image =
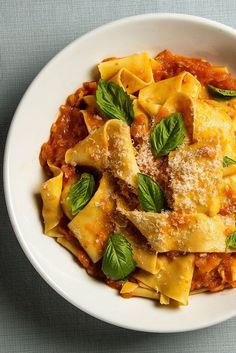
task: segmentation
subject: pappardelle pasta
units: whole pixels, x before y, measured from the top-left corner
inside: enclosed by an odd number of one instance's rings
[[[187,306],[189,295],[206,291],[213,292],[236,286],[236,79],[230,74],[225,66],[214,66],[202,59],[184,57],[165,50],[153,58],[147,52],[139,53],[120,58],[107,58],[98,64],[99,80],[85,83],[61,105],[57,121],[52,125],[49,140],[41,146],[40,162],[50,178],[40,187],[43,205],[44,232],[70,251],[90,275],[117,289],[123,298],[138,297],[151,298],[163,304],[176,303]]]

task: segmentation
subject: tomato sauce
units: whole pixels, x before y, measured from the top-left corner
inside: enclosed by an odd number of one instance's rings
[[[231,286],[234,287],[235,283],[232,277],[232,267],[236,262],[236,254],[216,253],[210,253],[206,254],[195,254],[195,268],[193,277],[192,282],[191,291],[203,288],[205,288],[212,292],[218,291],[222,290]]]
[[[175,76],[184,71],[188,71],[198,79],[201,83],[203,85],[211,84],[219,88],[225,89],[236,90],[236,79],[229,73],[224,70],[219,70],[219,68],[212,65],[208,62],[204,60],[197,58],[191,58],[173,54],[169,50],[165,50],[157,55],[156,59],[160,67],[154,70],[154,80],[157,81],[169,78]]]
[[[83,97],[87,92],[85,89],[79,89],[74,94],[69,96],[65,104],[60,107],[59,115],[56,121],[51,128],[50,137],[48,141],[42,145],[39,158],[43,168],[47,165],[47,161],[49,161],[54,165],[61,167],[65,162],[65,153],[67,150],[86,137],[88,133],[84,120],[79,108],[81,102]]]

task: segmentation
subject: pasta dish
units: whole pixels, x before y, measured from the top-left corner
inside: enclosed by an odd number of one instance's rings
[[[107,58],[98,64],[99,77],[96,81],[86,82],[61,105],[57,119],[52,125],[49,140],[41,146],[40,162],[47,175],[47,180],[40,186],[43,205],[44,232],[72,253],[88,274],[116,289],[124,298],[137,297],[151,298],[165,304],[187,305],[189,296],[206,291],[215,292],[236,286],[236,80],[225,66],[215,66],[202,59],[185,57],[164,50],[154,58],[145,52],[119,58]]]

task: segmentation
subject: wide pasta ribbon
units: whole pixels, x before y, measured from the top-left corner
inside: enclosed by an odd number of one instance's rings
[[[125,282],[121,289],[120,294],[125,298],[129,298],[134,296],[137,297],[150,298],[148,299],[160,300],[160,294],[156,291],[151,289],[144,285],[140,283],[139,284],[132,282],[126,281],[128,282]]]
[[[114,82],[120,86],[126,91],[131,94],[137,91],[153,82],[153,75],[152,70],[153,64],[157,65],[154,60],[150,57],[148,53],[144,52],[145,53],[136,54],[122,58],[118,59],[114,59],[103,62],[101,62],[98,66],[99,71],[103,80],[109,80]]]
[[[61,201],[60,199],[62,209],[67,218],[71,220],[73,218],[70,200],[69,199],[69,195],[72,185],[78,181],[79,179],[79,175],[77,174],[75,174],[66,181],[64,181],[61,196]]]
[[[173,209],[177,211],[183,211],[189,213],[193,212],[204,213],[210,216],[216,215],[219,211],[221,207],[221,202],[223,175],[223,166],[222,162],[223,158],[220,144],[212,138],[212,141],[207,143],[198,143],[191,145],[185,146],[177,150],[170,153],[168,157],[169,186],[172,191]]]
[[[188,298],[190,291],[194,268],[194,255],[192,254],[182,256],[178,256],[172,259],[167,256],[163,255],[158,256],[159,269],[158,273],[154,275],[142,270],[136,271],[137,272],[133,275],[135,279],[142,283],[158,292],[167,297],[175,300],[184,305],[188,305]]]
[[[236,148],[234,128],[234,120],[229,116],[225,107],[225,102],[218,102],[210,100],[198,100],[193,101],[194,112],[193,129],[193,135],[192,139],[195,141],[203,141],[209,145],[211,145],[211,141],[218,138],[222,151],[222,164],[223,162],[223,158],[226,156],[235,160],[236,158]],[[220,208],[228,214],[235,218],[234,212],[231,205],[233,200],[236,196],[236,189],[235,185],[236,181],[236,165],[232,165],[223,168],[223,178],[220,186],[221,190],[220,195]],[[220,167],[212,172],[212,181],[218,174],[222,167]],[[211,205],[217,205],[214,200]],[[229,197],[230,193],[232,197]]]
[[[129,211],[119,208],[117,209],[130,220],[146,238],[151,247],[158,252],[179,251],[194,253],[195,252],[226,252],[226,233],[229,234],[235,230],[235,225],[226,225],[222,217],[218,215],[211,217],[201,213],[192,213],[192,214],[172,212],[168,211],[160,213],[146,212],[134,210],[135,211]]]
[[[54,237],[61,236],[57,229],[57,226],[62,216],[62,212],[61,208],[60,203],[61,194],[62,190],[63,174],[59,168],[55,166],[48,163],[50,169],[54,176],[54,177],[48,180],[42,184],[41,189],[41,194],[43,205],[42,213],[44,221],[44,228],[45,234]]]
[[[214,103],[213,104],[209,101],[197,100],[193,102],[194,106],[193,136],[193,141],[210,141],[214,138],[218,138],[221,144],[223,155],[232,158],[236,158],[236,147],[232,121],[228,114],[224,110],[220,108],[220,104],[216,107]]]
[[[134,138],[135,135],[136,140],[141,138],[142,139],[143,139],[150,129],[149,125],[149,120],[150,120],[146,112],[143,110],[138,101],[139,100],[135,98],[133,101],[134,116],[135,118],[133,123],[131,127],[131,133]]]
[[[236,125],[233,119],[229,116],[224,102],[218,102],[211,100],[194,98],[184,93],[175,93],[167,99],[158,112],[156,117],[157,123],[169,115],[176,112],[181,112],[184,118],[185,124],[190,142],[203,142],[211,144],[212,140],[218,140],[221,145],[223,156],[227,156],[231,158],[236,158],[236,148],[234,131],[235,131],[234,125]]]
[[[65,159],[66,163],[76,166],[76,165],[89,166],[96,168],[99,170],[104,170],[106,167],[108,148],[107,125],[107,124],[97,129],[90,134],[88,136],[73,147],[68,150],[65,155]]]
[[[67,163],[74,165],[80,165],[94,167],[101,171],[108,170],[116,177],[126,182],[133,187],[137,188],[137,174],[139,171],[136,161],[133,147],[130,135],[130,129],[127,124],[121,121],[113,119],[114,120],[108,120],[105,125],[99,128],[66,152],[65,159]]]
[[[133,101],[133,105],[134,113],[135,118],[139,116],[139,115],[143,115],[145,118],[145,119],[147,122],[148,124],[149,119],[147,114],[146,113],[142,108],[139,103],[137,98],[136,97]]]
[[[84,121],[88,130],[89,134],[90,133],[97,129],[105,124],[105,120],[97,114],[94,113],[89,111],[90,110],[81,110],[81,112],[83,115]]]
[[[90,133],[96,129],[104,125],[106,121],[100,116],[97,114],[96,113],[97,109],[98,109],[96,101],[96,97],[93,95],[88,95],[83,97],[83,101],[86,103],[87,107],[85,110],[80,110],[81,114],[82,113],[84,120],[85,123],[89,133]]]
[[[160,110],[159,110],[155,120],[158,123],[163,119],[174,113],[182,113],[184,120],[185,126],[187,131],[187,135],[185,140],[192,141],[193,129],[194,109],[193,98],[186,94],[187,93],[177,92],[168,98],[165,103],[161,106]]]
[[[201,87],[200,83],[194,76],[187,72],[182,72],[177,76],[167,79],[156,82],[151,84],[144,88],[140,90],[138,100],[140,104],[147,113],[151,116],[156,116],[159,111],[161,107],[171,95],[178,93],[184,93],[191,97],[198,97]]]
[[[68,226],[78,240],[93,262],[95,263],[100,260],[103,255],[104,247],[109,236],[113,229],[113,224],[111,220],[111,215],[115,208],[115,202],[113,198],[114,189],[113,187],[113,183],[108,174],[104,173],[99,185],[98,189],[90,201],[72,220],[68,225]]]
[[[131,245],[134,259],[137,267],[153,274],[155,274],[158,272],[157,265],[157,257],[156,252],[151,250],[147,245],[145,241],[144,241],[136,235],[131,232],[127,230],[122,229],[122,232]]]

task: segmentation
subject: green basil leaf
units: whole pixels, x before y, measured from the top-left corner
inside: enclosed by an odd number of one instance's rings
[[[231,98],[236,97],[236,90],[229,90],[218,88],[214,86],[210,85],[208,85],[208,90],[211,95],[212,96],[218,98],[226,98],[230,99]]]
[[[126,278],[130,273],[134,271],[136,266],[135,262],[133,258],[132,249],[130,244],[126,238],[124,237],[122,233],[115,233],[111,235],[107,242],[103,258],[102,265],[102,269],[105,274],[107,278],[114,280],[120,280]]]
[[[95,189],[95,183],[94,176],[90,174],[86,173],[83,173],[80,178],[79,181],[72,185],[72,186],[69,193],[69,201],[71,206],[72,214],[73,215],[77,214],[80,210],[84,208],[85,206],[89,201],[94,193]]]
[[[184,139],[186,133],[184,121],[183,117],[181,113],[174,113],[169,116],[161,121],[160,123],[156,125],[150,137],[150,140],[152,152],[155,157],[158,157],[166,155],[171,151],[173,151],[177,146],[181,145]]]
[[[101,112],[106,118],[111,119],[116,119],[121,120],[125,122],[130,126],[134,120],[134,114],[133,105],[131,100],[129,96],[121,87],[114,83],[100,79],[98,85],[96,93],[96,100],[98,105]]]
[[[156,212],[160,213],[163,209],[165,209],[166,204],[166,200],[163,192],[161,188],[158,183],[152,180],[149,176],[139,173],[138,174],[138,194],[139,202],[141,206],[145,211],[152,212]]]
[[[236,248],[236,231],[234,232],[229,236],[227,237],[226,241],[226,245],[227,249],[229,247]]]
[[[223,167],[228,167],[228,166],[236,164],[236,161],[226,156],[223,158]]]

